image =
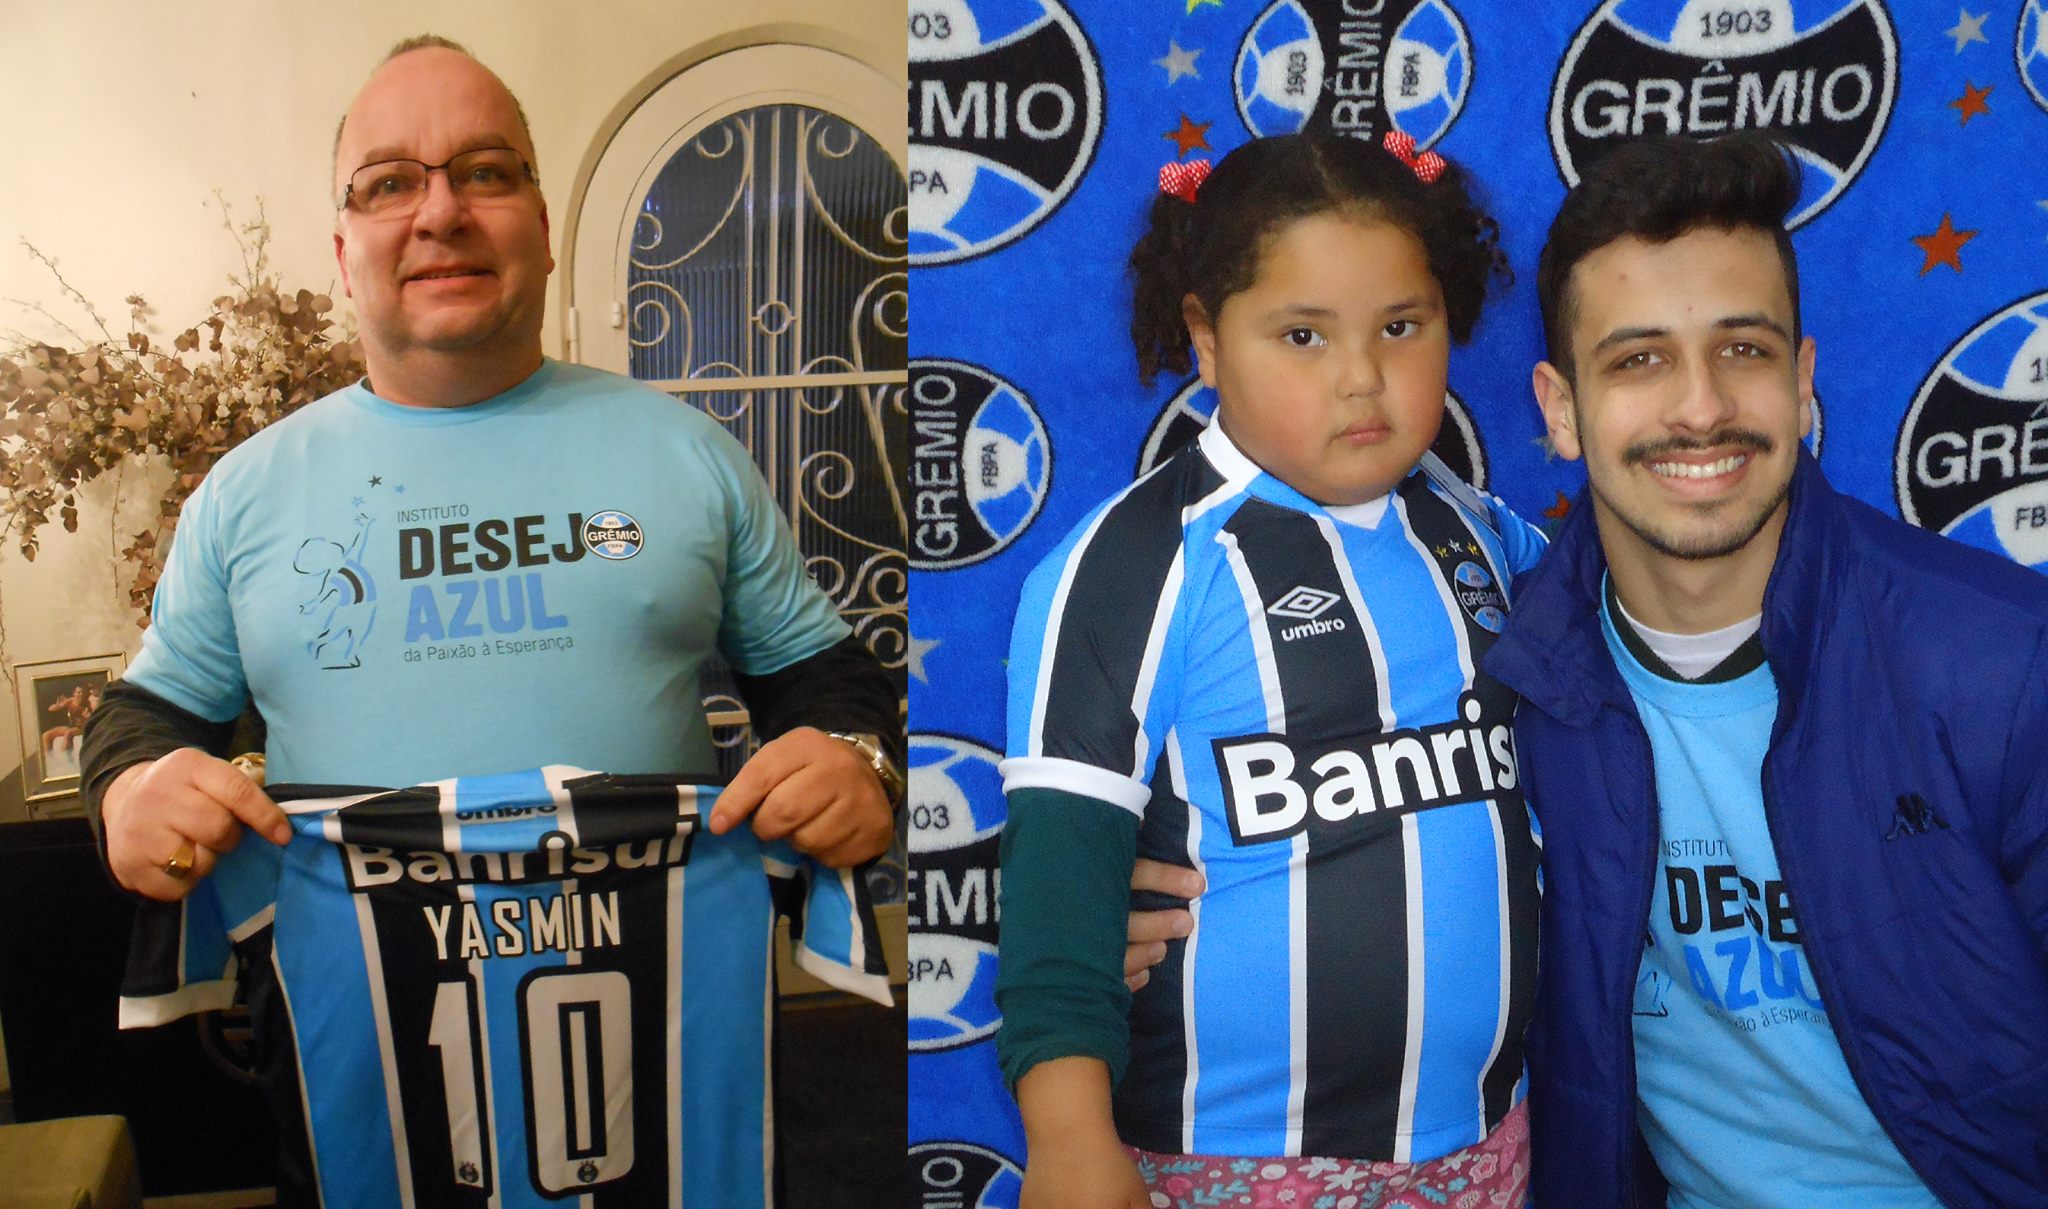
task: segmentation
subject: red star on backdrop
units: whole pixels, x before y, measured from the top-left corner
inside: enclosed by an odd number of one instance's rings
[[[1952,225],[1950,214],[1945,212],[1937,231],[1924,236],[1912,237],[1912,241],[1922,249],[1927,257],[1918,274],[1924,276],[1938,264],[1944,264],[1959,273],[1962,271],[1959,255],[1962,246],[1978,235],[1978,230],[1956,230]]]
[[[1988,114],[1990,110],[1986,101],[1995,86],[1987,86],[1981,89],[1966,80],[1965,92],[1962,97],[1949,103],[1950,107],[1958,109],[1961,115],[1960,125],[1966,125],[1971,118],[1980,114]]]
[[[1556,502],[1550,507],[1543,510],[1541,515],[1552,520],[1562,520],[1568,515],[1571,509],[1571,499],[1563,492],[1559,490],[1556,494]]]
[[[1212,149],[1206,139],[1206,132],[1214,123],[1194,123],[1183,112],[1178,129],[1164,133],[1162,137],[1175,142],[1179,148],[1178,155],[1183,158],[1196,149]]]

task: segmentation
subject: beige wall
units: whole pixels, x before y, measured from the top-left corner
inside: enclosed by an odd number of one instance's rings
[[[198,319],[240,260],[212,199],[218,189],[244,219],[264,200],[272,232],[272,261],[287,286],[337,292],[327,174],[334,124],[366,74],[393,42],[432,31],[463,42],[507,81],[529,112],[559,260],[577,178],[625,105],[688,60],[738,45],[782,40],[824,46],[868,62],[893,79],[905,78],[902,5],[891,0],[447,0],[434,3],[369,0],[335,7],[259,0],[191,0],[175,4],[137,4],[130,0],[0,0],[0,137],[8,163],[0,193],[0,332],[69,341],[53,323],[8,299],[40,303],[82,331],[87,321],[19,244],[24,238],[60,262],[65,278],[99,306],[118,336],[126,326],[125,296],[141,292],[156,308],[155,332],[168,337]],[[134,649],[139,635],[115,591],[110,519],[124,536],[148,525],[159,487],[138,469],[126,474],[121,517],[110,517],[111,485],[90,492],[78,535],[45,530],[43,553],[30,565],[9,547],[0,551],[0,620],[8,664]],[[0,702],[0,819],[20,816],[18,727],[11,688]],[[543,338],[550,353],[559,351],[559,281]]]

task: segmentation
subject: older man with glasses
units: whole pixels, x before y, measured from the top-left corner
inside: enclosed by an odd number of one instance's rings
[[[86,735],[84,782],[119,884],[177,907],[146,906],[131,955],[123,1023],[157,1023],[224,999],[222,935],[237,941],[280,1139],[280,1204],[536,1204],[589,1187],[618,1204],[762,1205],[768,1185],[769,871],[806,865],[742,837],[695,839],[694,795],[675,786],[717,771],[698,679],[714,649],[733,667],[764,744],[718,796],[711,832],[745,827],[840,869],[877,857],[891,842],[903,734],[891,682],[808,576],[791,534],[745,450],[703,413],[631,380],[545,358],[540,333],[552,254],[529,128],[500,80],[452,42],[423,37],[397,46],[357,95],[335,140],[336,260],[359,317],[368,378],[306,406],[225,456],[184,507],[141,651]],[[812,874],[800,965],[845,988],[885,996],[857,873]],[[252,701],[266,722],[269,784],[292,782],[297,838],[278,804],[220,756],[231,725]],[[246,827],[287,851],[252,843],[214,872]],[[411,786],[428,792],[363,795],[321,786]],[[627,775],[589,780],[548,765]]]
[[[700,413],[633,381],[545,358],[540,333],[552,253],[526,116],[502,81],[453,42],[425,36],[398,45],[362,88],[336,133],[336,261],[359,318],[368,378],[306,407],[225,457],[186,507],[140,655],[108,696],[87,738],[85,780],[113,874],[124,887],[166,902],[181,899],[248,826],[276,843],[288,838],[284,815],[255,785],[216,756],[233,721],[252,700],[267,723],[271,781],[398,785],[556,763],[620,773],[714,771],[715,759],[699,700],[699,668],[714,648],[733,666],[764,744],[722,796],[710,829],[723,833],[751,815],[754,831],[841,867],[877,857],[889,845],[900,781],[901,728],[890,682],[808,577],[788,529],[742,447]]]

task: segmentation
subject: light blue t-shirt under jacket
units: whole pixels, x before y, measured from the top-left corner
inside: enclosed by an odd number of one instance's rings
[[[1671,1209],[1938,1209],[1938,1205],[1871,1114],[1851,1076],[1802,949],[1800,927],[1781,876],[1765,813],[1760,779],[1779,696],[1768,664],[1721,682],[1676,681],[1647,670],[1622,641],[1610,608],[1603,607],[1604,633],[1650,737],[1659,802],[1659,862],[1633,1016],[1641,1128],[1670,1189]]]

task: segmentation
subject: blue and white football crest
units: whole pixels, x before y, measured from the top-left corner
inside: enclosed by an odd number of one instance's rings
[[[1058,0],[936,0],[918,5],[910,20],[909,161],[910,258],[913,265],[942,264],[979,255],[1014,241],[1045,219],[1071,192],[1093,156],[1103,118],[1100,68],[1085,34]]]
[[[2015,36],[2015,61],[2022,81],[2036,103],[2048,110],[2048,0],[2023,0]]]
[[[639,523],[630,515],[616,511],[602,511],[593,515],[584,523],[583,540],[592,553],[609,560],[627,560],[640,552],[644,539]]]
[[[967,478],[968,496],[977,515],[991,533],[1005,534],[1019,531],[1034,516],[1043,500],[1048,468],[1047,437],[1038,416],[1014,390],[1004,388],[990,395],[973,418],[964,438],[971,468]]]
[[[1471,50],[1463,23],[1444,0],[1387,4],[1362,17],[1329,0],[1279,0],[1257,18],[1241,43],[1232,79],[1240,115],[1249,131],[1260,136],[1294,133],[1312,126],[1375,139],[1386,127],[1403,131],[1427,148],[1448,130],[1462,107],[1471,79]]]
[[[1392,124],[1425,147],[1435,142],[1449,127],[1462,107],[1470,80],[1471,51],[1463,25],[1452,10],[1440,0],[1428,0],[1409,13],[1396,32],[1388,51],[1383,82],[1385,104]]]
[[[1255,22],[1241,45],[1235,73],[1236,90],[1241,117],[1253,135],[1266,136],[1298,132],[1306,125],[1322,88],[1323,72],[1322,49],[1312,22],[1299,0],[1280,0]]]
[[[953,361],[924,358],[911,363],[912,451],[913,528],[909,553],[914,568],[936,571],[980,561],[1004,549],[1031,525],[1044,501],[1050,481],[1051,455],[1045,428],[1033,405],[1015,386],[983,368]]]
[[[2048,570],[2048,294],[2040,294],[2010,305],[1982,322],[1953,347],[1924,382],[1902,425],[1895,460],[1895,482],[1900,513],[1907,520],[2036,569]]]
[[[1707,137],[1745,128],[1765,129],[1786,145],[1801,164],[1803,192],[1787,224],[1795,228],[1817,216],[1858,176],[1885,131],[1898,83],[1898,52],[1888,13],[1878,0],[1762,0],[1733,7],[1718,0],[1608,0],[1584,23],[1561,62],[1551,95],[1550,128],[1554,155],[1565,183],[1576,186],[1585,168],[1620,141],[1649,132]]]
[[[986,1147],[960,1141],[935,1141],[912,1146],[909,1152],[917,1206],[933,1209],[1015,1209],[1019,1201],[1023,1177],[1022,1167],[1008,1157]]]
[[[999,834],[1006,808],[997,767],[1001,755],[977,743],[945,735],[920,733],[909,736],[908,811],[912,891],[910,898],[908,1043],[912,1051],[954,1048],[990,1037],[1000,1022],[993,997],[996,963]]]

